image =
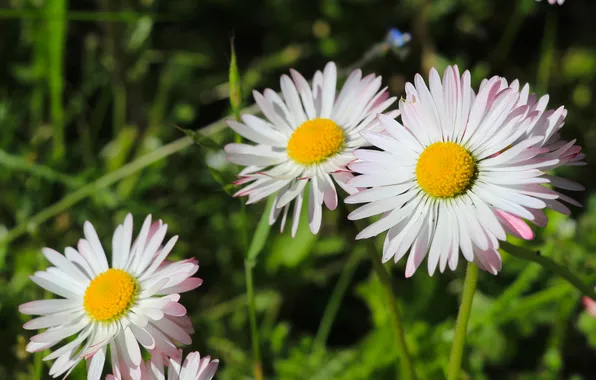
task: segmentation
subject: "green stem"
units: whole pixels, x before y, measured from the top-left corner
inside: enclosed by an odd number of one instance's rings
[[[467,330],[468,323],[471,312],[472,303],[477,283],[479,269],[475,263],[471,262],[467,266],[467,270],[464,285],[463,293],[457,319],[456,326],[455,335],[450,356],[447,380],[458,380],[460,371]]]
[[[372,260],[374,269],[384,289],[387,302],[389,306],[389,311],[397,344],[401,362],[400,369],[401,375],[397,378],[408,380],[416,380],[416,375],[411,356],[405,339],[405,335],[397,302],[392,286],[390,278],[382,263],[380,258],[374,249],[368,249]]]
[[[46,6],[46,12],[52,15],[52,18],[47,20],[47,33],[48,69],[47,74],[50,99],[50,107],[53,132],[53,151],[52,156],[55,161],[63,157],[65,150],[65,133],[63,100],[64,80],[64,74],[63,70],[64,60],[64,48],[66,40],[66,32],[67,22],[66,18],[67,8],[66,0],[49,0]]]
[[[407,346],[404,329],[401,320],[400,312],[398,307],[397,300],[394,293],[390,277],[383,265],[380,257],[372,240],[367,240],[367,250],[371,258],[375,272],[380,281],[384,291],[393,329],[394,337],[396,341],[400,358],[400,362],[398,379],[407,380],[415,380],[416,376],[412,358]]]
[[[503,33],[500,41],[497,43],[496,48],[493,53],[495,63],[505,62],[509,55],[512,45],[516,38],[526,16],[521,10],[521,2],[517,2],[514,10],[512,14],[509,18],[508,24]]]
[[[543,93],[547,90],[549,81],[552,63],[554,56],[555,43],[557,26],[557,21],[554,12],[548,12],[544,33],[543,36],[541,58],[538,66],[536,86],[537,93]]]
[[[192,138],[184,137],[160,148],[122,167],[116,171],[109,173],[94,181],[67,195],[59,201],[30,217],[24,222],[16,226],[0,238],[0,245],[9,243],[24,234],[29,230],[48,220],[54,216],[70,208],[75,204],[97,192],[99,190],[104,189],[130,175],[156,162],[193,144]]]
[[[40,380],[43,379],[43,362],[42,360],[46,353],[42,352],[38,352],[34,354],[34,363],[32,371],[32,378]]]
[[[253,371],[255,380],[263,380],[263,373],[261,361],[259,332],[258,331],[256,316],[256,307],[254,294],[253,277],[253,268],[255,264],[254,260],[245,259],[245,277],[248,301],[251,337],[252,342],[253,362]]]
[[[245,261],[245,278],[247,293],[251,336],[253,359],[253,371],[255,380],[263,380],[263,374],[260,350],[260,341],[257,320],[253,280],[253,269],[256,263],[257,258],[264,246],[270,231],[271,227],[268,222],[268,217],[275,200],[275,196],[270,196],[267,201],[267,204],[258,224],[246,253]]]
[[[515,246],[507,242],[500,242],[501,249],[515,257],[527,260],[532,261],[553,272],[567,281],[583,294],[591,298],[596,300],[596,293],[592,286],[588,285],[581,279],[571,272],[570,270],[547,257],[540,255],[540,252],[535,252],[521,247]]]
[[[75,188],[84,184],[84,180],[73,177],[55,170],[48,166],[41,165],[34,163],[15,155],[12,155],[0,148],[0,165],[10,170],[21,171],[37,176],[46,180],[63,184],[68,187]]]
[[[371,258],[375,272],[381,283],[389,310],[389,315],[391,320],[394,337],[397,345],[398,353],[400,360],[400,364],[398,368],[397,378],[400,380],[416,380],[417,378],[412,358],[406,342],[404,329],[402,324],[396,296],[393,289],[390,276],[384,267],[373,240],[367,238],[364,242],[366,245],[366,250]],[[352,224],[357,232],[365,228],[364,220],[357,220]],[[346,211],[352,211],[346,206]]]
[[[361,251],[355,249],[350,256],[348,261],[345,265],[341,274],[333,290],[324,312],[312,346],[312,351],[322,349],[326,343],[331,329],[346,291],[353,277],[354,273],[361,258]]]

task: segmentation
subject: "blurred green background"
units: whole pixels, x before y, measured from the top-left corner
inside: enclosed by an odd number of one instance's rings
[[[402,58],[390,52],[365,64],[364,71],[381,73],[392,94],[401,96],[405,82],[435,65],[440,71],[451,62],[471,71],[475,87],[485,77],[497,74],[529,83],[538,94],[550,93],[552,109],[564,104],[569,110],[564,138],[577,138],[592,163],[596,152],[596,108],[593,101],[596,79],[596,1],[569,0],[561,7],[528,0],[343,0],[198,0],[2,0],[0,10],[0,190],[0,379],[46,379],[49,367],[40,354],[31,355],[23,350],[31,334],[20,327],[28,318],[18,313],[18,304],[46,296],[27,276],[48,266],[39,249],[47,245],[60,251],[80,239],[83,221],[90,219],[109,248],[113,229],[130,210],[138,227],[146,214],[163,219],[180,238],[172,258],[197,257],[204,285],[182,297],[195,325],[192,348],[221,359],[217,380],[252,379],[252,370],[243,260],[248,242],[264,208],[264,202],[247,207],[244,219],[240,200],[229,195],[237,167],[228,164],[217,146],[234,140],[233,134],[218,122],[202,132],[201,145],[191,145],[177,126],[196,131],[230,114],[227,83],[230,60],[230,37],[234,35],[244,105],[251,105],[251,89],[279,88],[279,76],[293,67],[309,77],[331,59],[343,68],[358,60],[394,26],[413,34],[408,55]],[[381,289],[344,210],[325,211],[322,231],[314,237],[303,222],[294,241],[275,224],[255,267],[256,305],[266,379],[317,380],[395,379],[397,355]],[[579,292],[535,264],[521,261],[504,253],[503,271],[496,277],[481,272],[470,324],[470,337],[464,361],[465,379],[595,379],[596,320],[584,313]],[[452,338],[464,269],[429,278],[423,267],[411,280],[404,279],[404,261],[390,266],[420,379],[443,379]],[[588,189],[577,197],[585,205],[569,218],[551,212],[549,225],[529,244],[590,281],[595,282],[596,208],[594,166],[560,171],[563,176],[582,182]],[[86,378],[82,364],[69,378]],[[339,303],[336,319],[328,306],[331,299]],[[327,314],[328,335],[320,323]]]

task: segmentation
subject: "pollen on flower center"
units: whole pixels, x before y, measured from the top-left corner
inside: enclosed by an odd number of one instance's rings
[[[287,147],[288,154],[295,162],[305,165],[311,165],[320,163],[340,152],[344,144],[345,139],[343,130],[332,120],[324,118],[319,118],[306,121],[295,130],[289,140]]]
[[[136,298],[138,287],[134,278],[129,274],[122,270],[112,268],[94,278],[90,283],[85,292],[84,299],[84,307],[86,312],[93,320],[105,322],[121,316],[132,306]]]
[[[420,186],[425,192],[434,197],[447,198],[455,197],[467,190],[470,186],[477,173],[475,161],[465,148],[458,144],[451,142],[437,142],[425,148],[418,159],[416,167],[416,173],[417,181]]]

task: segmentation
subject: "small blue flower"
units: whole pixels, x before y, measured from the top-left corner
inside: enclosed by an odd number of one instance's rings
[[[388,33],[386,37],[386,42],[390,44],[393,48],[400,48],[407,44],[411,39],[411,35],[408,33],[402,33],[399,29],[395,28],[391,28]]]

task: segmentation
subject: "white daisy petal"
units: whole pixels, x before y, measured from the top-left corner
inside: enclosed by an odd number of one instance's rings
[[[28,302],[19,306],[19,312],[29,315],[44,315],[56,313],[62,311],[75,309],[80,307],[80,300],[77,298],[73,299],[58,299],[40,300]]]
[[[106,349],[105,347],[100,350],[93,356],[89,362],[88,370],[87,373],[88,379],[98,380],[101,379],[106,357]]]
[[[319,186],[317,177],[313,177],[311,181],[311,186],[309,196],[309,210],[308,208],[309,225],[312,233],[314,234],[318,233],[321,225],[322,219],[322,195]]]
[[[243,137],[261,144],[268,145],[275,147],[285,147],[285,137],[280,133],[272,129],[264,129],[266,128],[258,129],[253,127],[250,125],[257,122],[254,118],[251,124],[245,124],[232,120],[226,120],[227,125]]]
[[[302,192],[296,196],[294,206],[293,214],[292,229],[291,233],[292,237],[295,237],[299,224],[303,200],[303,192]]]
[[[307,118],[300,100],[298,92],[291,79],[287,75],[283,75],[280,80],[280,85],[286,104],[288,105],[289,111],[293,116],[294,114],[294,119],[300,124],[304,123],[307,119]],[[259,142],[254,140],[252,141]]]
[[[315,109],[313,95],[311,89],[308,83],[300,73],[292,69],[291,70],[291,74],[297,89],[301,96],[302,104],[307,115],[308,119],[314,119],[318,116]]]
[[[61,254],[54,250],[49,248],[43,248],[42,252],[47,259],[58,268],[71,277],[81,283],[86,284],[89,282],[89,278],[74,264]]]
[[[86,277],[90,279],[94,277],[95,273],[87,261],[78,251],[71,247],[65,247],[65,257],[81,270],[85,275]]]
[[[337,76],[336,67],[333,62],[329,62],[326,66],[323,73],[322,96],[320,118],[330,118],[333,107],[335,97]]]
[[[38,274],[30,277],[31,280],[41,287],[47,290],[65,298],[72,299],[81,299],[81,294],[75,289],[70,289],[62,284],[58,284],[59,280],[53,280],[51,276],[47,273],[42,272],[38,272]]]
[[[84,234],[92,249],[99,264],[99,267],[102,272],[107,270],[109,268],[106,256],[101,243],[94,228],[92,224],[87,221],[84,224]]]
[[[286,120],[275,111],[273,104],[257,91],[253,91],[253,95],[255,100],[261,111],[269,120],[275,128],[285,135],[290,135],[293,130]]]

